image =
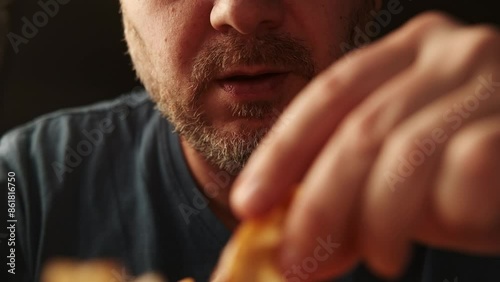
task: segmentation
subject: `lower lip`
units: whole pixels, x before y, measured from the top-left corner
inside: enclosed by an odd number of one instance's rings
[[[240,98],[254,99],[265,98],[269,98],[273,97],[273,92],[278,88],[283,85],[284,81],[288,74],[286,72],[281,74],[277,74],[255,79],[251,79],[245,80],[246,79],[236,80],[222,80],[218,82],[219,85],[224,91]]]

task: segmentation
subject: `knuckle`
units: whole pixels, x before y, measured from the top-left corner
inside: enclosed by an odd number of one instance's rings
[[[359,79],[359,66],[352,64],[347,60],[338,63],[319,75],[320,82],[323,89],[331,93],[334,89],[333,93],[337,92],[344,93],[348,91]]]
[[[414,153],[421,150],[419,148],[414,141],[420,138],[416,138],[414,134],[408,134],[407,130],[401,129],[397,129],[389,135],[385,144],[385,148],[394,155],[401,157],[406,159]]]
[[[498,43],[498,38],[499,34],[498,30],[494,26],[483,24],[481,25],[477,25],[469,28],[469,32],[476,34],[479,41],[485,43],[485,44],[494,43]]]
[[[443,12],[437,11],[429,11],[422,13],[415,18],[414,20],[417,25],[420,21],[420,24],[424,24],[427,28],[428,25],[433,25],[447,23],[454,23],[456,22],[452,17],[447,14]]]
[[[451,143],[449,149],[449,154],[451,158],[451,164],[455,164],[459,174],[463,179],[476,179],[478,180],[485,179],[491,176],[492,172],[492,167],[496,166],[497,158],[492,157],[492,152],[499,151],[494,149],[498,144],[498,140],[487,135],[476,134],[476,132],[467,132],[469,133],[462,134]]]
[[[447,81],[453,83],[458,83],[469,80],[470,76],[478,71],[483,71],[492,67],[498,67],[494,64],[499,61],[500,57],[498,50],[500,47],[500,34],[492,27],[484,25],[471,27],[461,28],[454,32],[448,32],[451,36],[444,36],[440,33],[435,36],[426,44],[422,46],[421,51],[416,68],[425,73],[431,73],[435,77],[440,77],[443,81]]]
[[[338,100],[344,98],[345,94],[349,93],[348,89],[349,85],[353,85],[347,79],[344,74],[334,71],[322,73],[315,81],[315,85],[316,89],[315,94],[317,101],[317,103],[323,107],[335,107]]]
[[[383,153],[387,158],[387,168],[391,171],[397,171],[400,177],[404,178],[406,181],[416,176],[415,172],[420,170],[425,167],[427,162],[434,157],[436,147],[430,148],[425,144],[425,140],[428,140],[428,137],[406,132],[405,132],[400,129],[398,129],[388,136],[383,148]],[[436,146],[434,143],[432,146]]]
[[[410,48],[420,47],[422,39],[429,37],[433,33],[446,27],[458,25],[455,20],[441,12],[433,11],[426,12],[419,15],[410,20],[401,30],[394,33],[393,35],[389,36],[395,46]]]
[[[464,36],[464,41],[468,42],[464,47],[466,50],[467,57],[473,59],[485,57],[491,59],[491,54],[497,54],[500,43],[500,36],[498,32],[492,27],[484,25],[485,26],[478,26],[467,29],[466,33]]]
[[[321,81],[321,85],[322,89],[326,92],[326,91],[330,92],[333,90],[340,89],[344,89],[349,84],[347,83],[343,74],[344,73],[333,71],[329,73],[325,73],[322,77],[320,77]]]
[[[500,203],[500,198],[498,192],[498,186],[500,182],[497,171],[500,158],[494,156],[498,149],[498,138],[491,135],[479,134],[475,131],[471,130],[469,132],[463,133],[451,142],[447,154],[449,157],[447,165],[451,167],[452,176],[457,178],[454,182],[456,186],[451,188],[454,192],[448,198],[443,199],[444,219],[454,230],[468,230],[472,232],[485,232],[500,224],[500,213],[497,208]]]
[[[433,29],[440,25],[447,24],[452,24],[456,22],[449,16],[441,12],[435,11],[430,11],[421,14],[417,16],[408,23],[407,27],[409,30],[411,32],[420,34],[428,32]]]
[[[341,130],[346,139],[343,140],[345,145],[350,149],[349,153],[355,152],[354,153],[364,156],[375,156],[379,150],[381,142],[382,142],[381,137],[376,125],[378,119],[376,113],[372,112],[373,113],[355,113],[347,118],[343,125]]]
[[[497,230],[500,223],[500,214],[497,209],[497,205],[492,202],[476,201],[469,198],[462,197],[462,198],[455,197],[448,200],[460,201],[460,204],[449,205],[443,204],[440,216],[442,221],[446,223],[447,228],[459,233],[480,234],[484,234],[490,232],[496,228]]]
[[[499,227],[500,221],[500,213],[497,212],[495,208],[491,208],[490,204],[483,202],[476,202],[462,198],[462,204],[445,207],[441,215],[441,221],[446,222],[447,228],[448,228],[456,232],[474,234],[485,234]]]

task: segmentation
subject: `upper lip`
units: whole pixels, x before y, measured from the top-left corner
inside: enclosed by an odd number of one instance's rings
[[[242,76],[247,76],[249,77],[270,74],[281,74],[286,73],[289,71],[283,69],[267,67],[259,67],[252,66],[248,67],[242,67],[236,68],[222,73],[215,79],[219,80],[223,80],[236,77]]]

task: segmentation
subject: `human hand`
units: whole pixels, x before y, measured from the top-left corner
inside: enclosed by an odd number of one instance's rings
[[[252,158],[236,182],[231,199],[234,210],[241,218],[250,218],[266,212],[289,195],[291,190],[299,182],[302,192],[292,204],[286,219],[281,259],[286,276],[295,265],[304,265],[306,257],[314,257],[315,261],[309,263],[310,269],[300,280],[313,280],[342,274],[362,259],[379,275],[393,277],[400,272],[408,258],[412,242],[417,241],[428,245],[481,254],[500,254],[500,120],[500,32],[489,26],[465,26],[441,14],[429,13],[418,17],[391,35],[343,59],[321,74],[297,96]],[[318,251],[319,241],[341,244],[334,252]]]

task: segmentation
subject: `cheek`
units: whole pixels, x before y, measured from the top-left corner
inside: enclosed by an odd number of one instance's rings
[[[208,23],[210,12],[204,9],[198,1],[189,1],[156,0],[152,1],[132,1],[135,3],[125,6],[133,12],[128,14],[145,44],[147,53],[152,57],[151,60],[159,74],[168,74],[177,79],[181,78],[183,73],[190,71],[190,64],[192,59],[196,54],[207,32],[207,27],[202,24],[203,20]]]
[[[325,69],[334,61],[343,55],[340,49],[341,43],[346,43],[350,32],[348,29],[353,11],[357,8],[356,1],[330,0],[313,0],[298,3],[295,8],[293,14],[296,18],[294,22],[301,23],[302,34],[305,34],[305,41],[309,43],[317,66],[319,70]]]

